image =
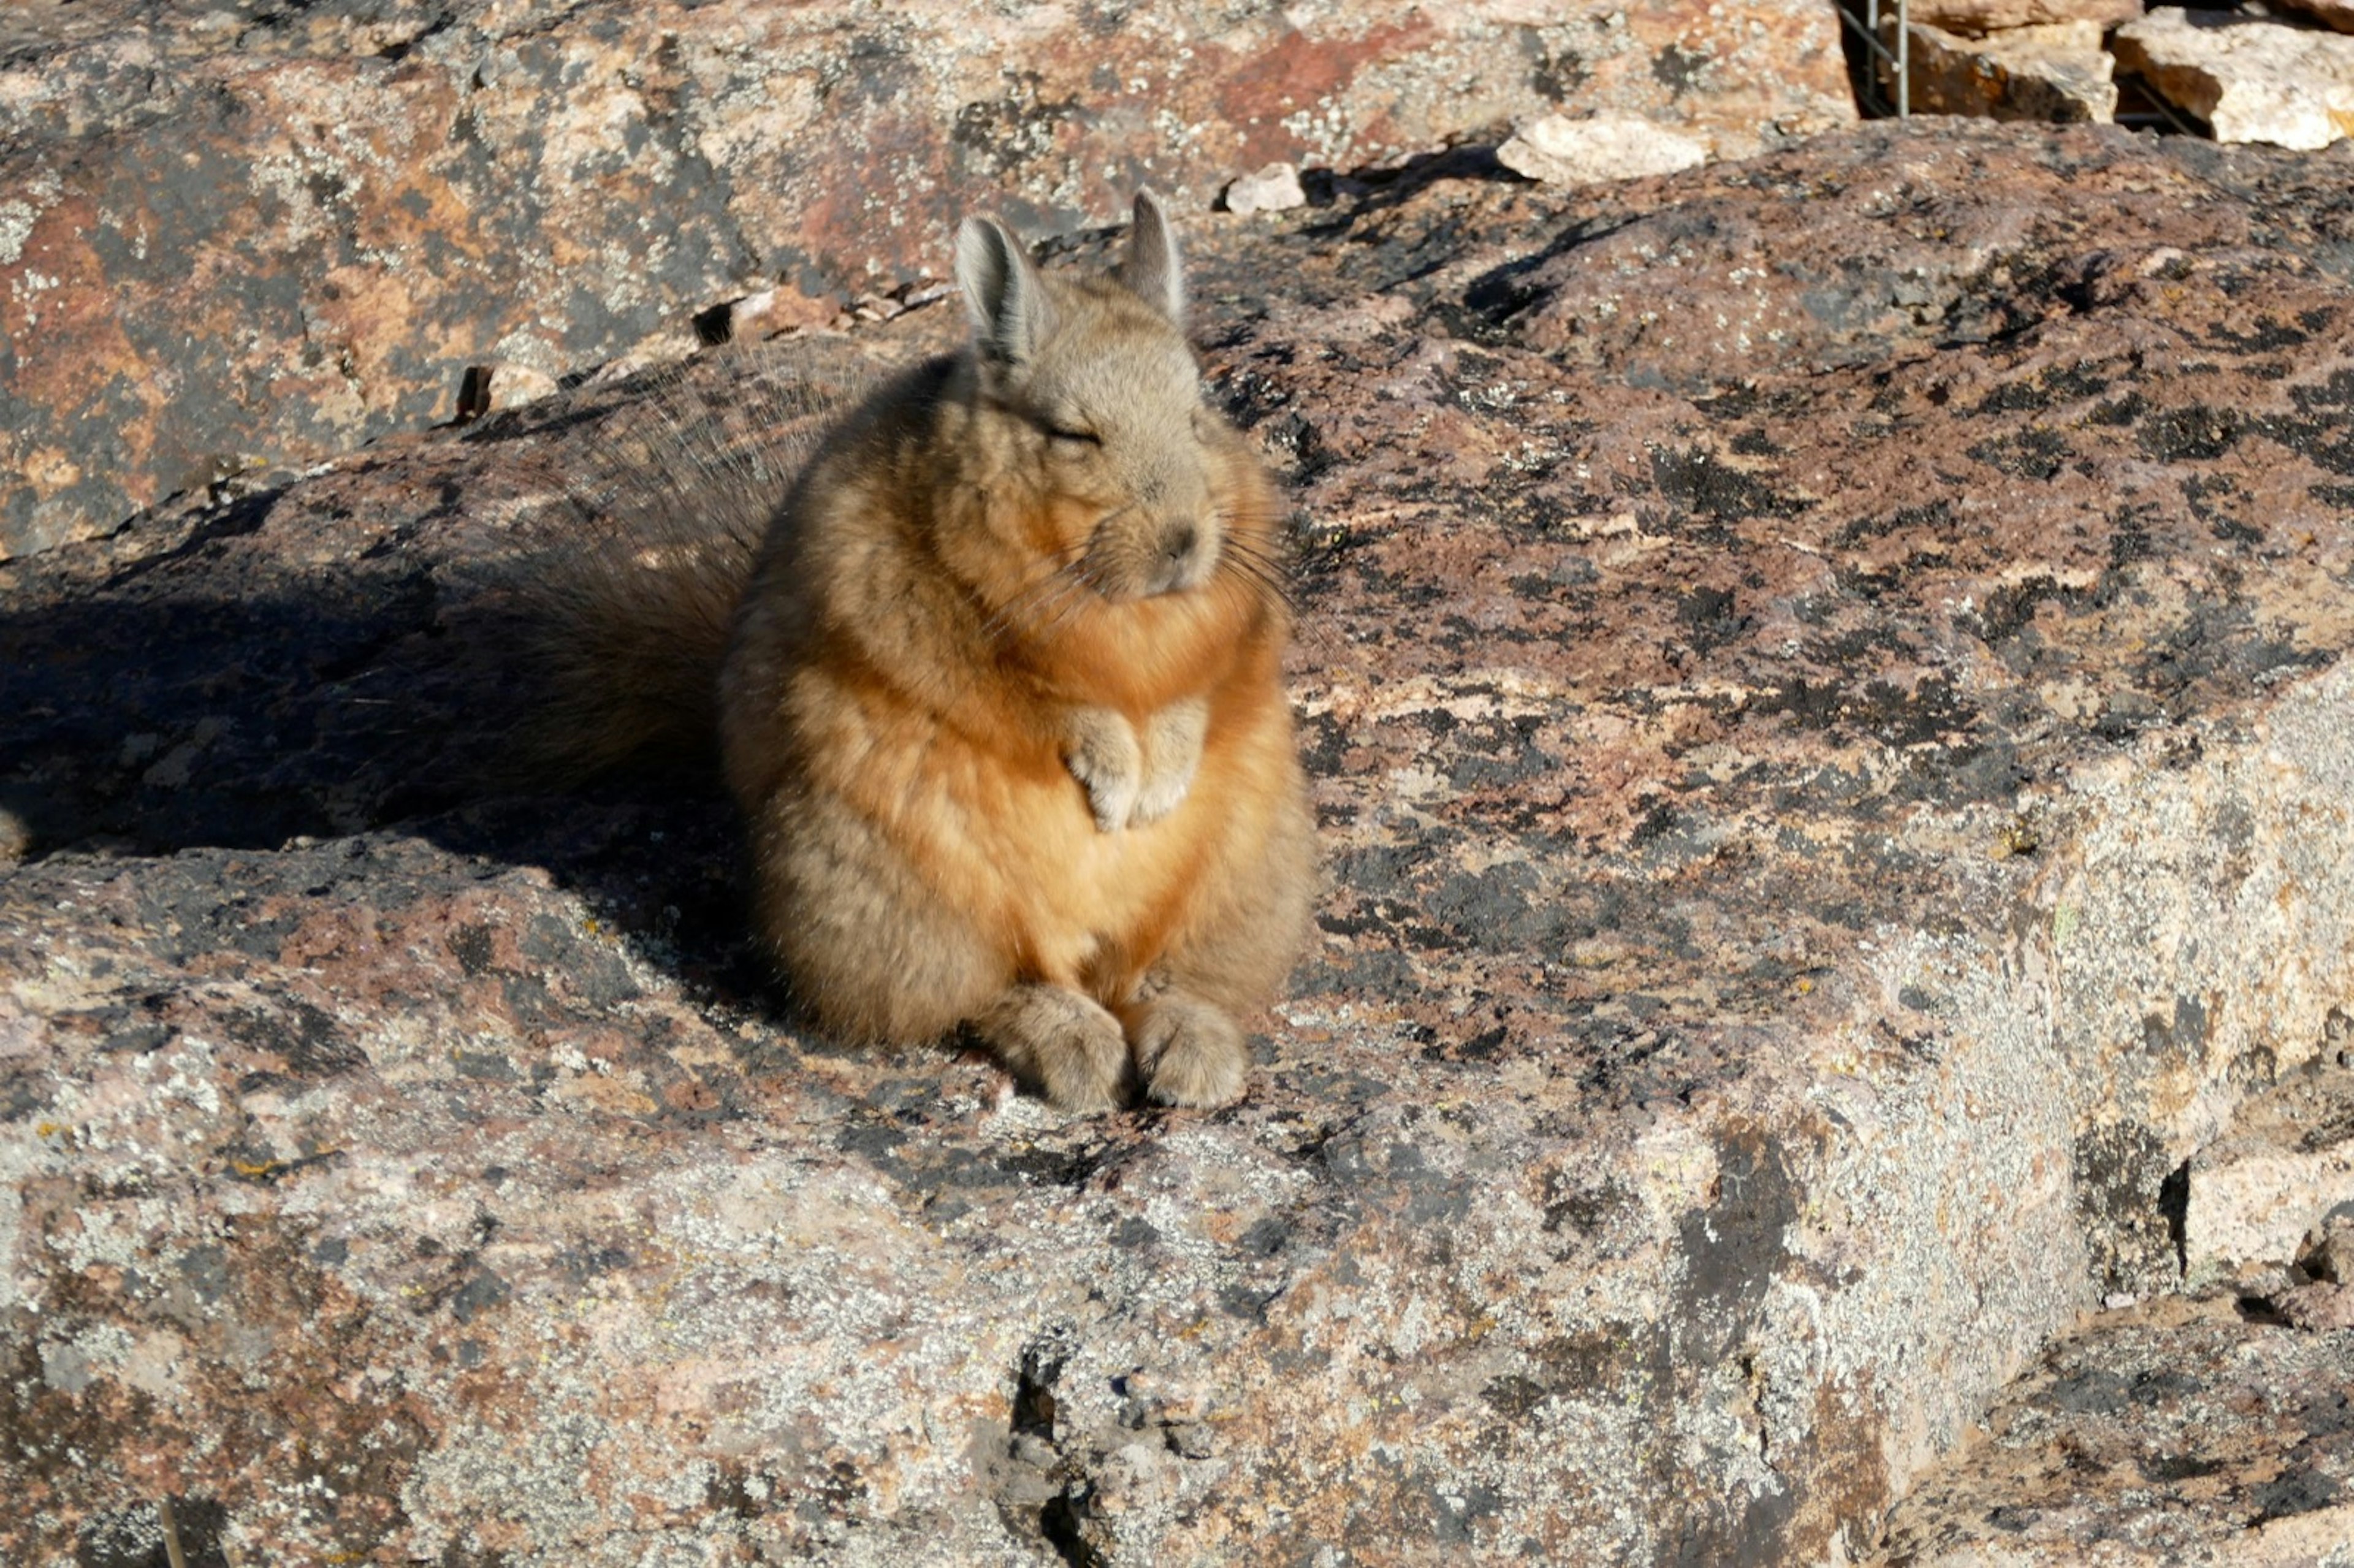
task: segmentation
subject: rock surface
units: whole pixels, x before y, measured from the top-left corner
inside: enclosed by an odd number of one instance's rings
[[[1704,162],[1708,149],[1697,141],[1644,120],[1617,116],[1600,116],[1581,120],[1546,114],[1525,124],[1498,148],[1498,161],[1512,171],[1548,184],[1576,185],[1669,174]]]
[[[2354,985],[2354,160],[1967,121],[1870,125],[1753,161],[1567,192],[1442,164],[1319,210],[1193,226],[1198,323],[1217,397],[1258,437],[1300,497],[1297,696],[1331,869],[1319,948],[1265,1033],[1249,1097],[1229,1110],[1060,1120],[952,1050],[873,1060],[798,1033],[743,940],[725,811],[676,781],[549,801],[470,786],[513,713],[500,593],[600,467],[655,444],[681,398],[722,424],[801,403],[959,325],[938,302],[865,329],[703,355],[663,382],[623,379],[345,459],[301,483],[0,567],[0,800],[27,858],[0,881],[0,1558],[147,1562],[167,1495],[189,1551],[260,1561],[1125,1563],[1861,1561],[1889,1509],[2050,1335],[2103,1298],[2179,1282],[2178,1176],[2245,1097],[2327,1051]]]
[[[2142,16],[2143,0],[1916,0],[1906,7],[1908,21],[1969,37],[1979,37],[2009,29],[2085,22],[2106,27]],[[1893,4],[1882,5],[1882,16],[1893,15]]]
[[[1999,1400],[1980,1432],[1920,1484],[1893,1515],[1882,1568],[2074,1568],[2080,1564],[2200,1564],[2216,1568],[2354,1568],[2354,1204],[2344,1146],[2354,1125],[2354,1078],[2333,1053],[2243,1103],[2224,1132],[2186,1167],[2181,1245],[2192,1298],[2168,1297],[2094,1318],[2062,1340]],[[2342,1014],[2327,1032],[2344,1039]]]
[[[2297,1075],[2242,1107],[2229,1134],[2200,1150],[2187,1169],[2183,1249],[2187,1277],[2193,1285],[2296,1264],[2323,1242],[2334,1216],[2354,1216],[2354,1075]],[[2342,1281],[2333,1262],[2329,1283],[2354,1283],[2354,1270]]]
[[[450,418],[468,369],[501,362],[562,377],[662,334],[685,343],[733,298],[769,291],[779,321],[827,321],[854,294],[888,291],[938,270],[939,234],[982,191],[1033,232],[1067,232],[1123,211],[1128,186],[1149,182],[1199,211],[1230,174],[1279,159],[1348,172],[1500,133],[1512,119],[1558,107],[1640,113],[1703,129],[1733,155],[1852,119],[1832,10],[1819,0],[1534,7],[1518,0],[1407,8],[1351,4],[1233,6],[1195,0],[1012,8],[946,3],[821,7],[779,0],[460,0],[428,7],[366,0],[87,0],[9,7],[0,18],[0,557],[101,531],[168,495],[302,466],[381,434]]]
[[[2218,142],[2264,143],[2293,149],[2319,149],[2354,133],[2354,42],[2338,34],[2238,14],[2197,12],[2168,7],[2117,29],[2112,40],[2119,69],[2137,73],[2166,100],[2204,120]]]
[[[2103,1318],[2055,1346],[1988,1416],[1985,1432],[1956,1464],[1928,1481],[1893,1517],[1887,1568],[2354,1568],[2354,1331],[2306,1333],[2278,1323],[2247,1320],[2228,1298],[2173,1299]]]
[[[2115,59],[2104,47],[2101,24],[2090,20],[2014,28],[1975,39],[1916,22],[1909,26],[1910,107],[1914,112],[1979,115],[1995,119],[2104,123],[2114,121],[2118,93],[2113,80]]]

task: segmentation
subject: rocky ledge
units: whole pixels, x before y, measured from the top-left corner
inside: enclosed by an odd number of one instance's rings
[[[2337,1014],[2328,1029],[2337,1049],[2244,1103],[2225,1135],[2200,1152],[2184,1173],[2179,1244],[2191,1289],[2099,1314],[2059,1340],[1997,1404],[1981,1428],[1905,1499],[1889,1523],[1886,1568],[2347,1568],[2354,1563],[2354,1024]]]
[[[1294,681],[1331,867],[1320,945],[1264,1033],[1250,1095],[1229,1110],[1062,1119],[953,1049],[871,1060],[795,1031],[743,940],[726,812],[691,782],[534,800],[478,787],[518,694],[501,671],[500,591],[578,481],[688,397],[720,418],[822,390],[955,328],[949,310],[707,353],[654,389],[628,379],[352,457],[290,487],[0,567],[0,785],[20,862],[0,880],[0,1488],[8,1561],[159,1562],[162,1499],[190,1562],[1854,1563],[1882,1549],[1887,1514],[2048,1340],[2092,1308],[2176,1288],[2235,1107],[2325,1053],[2354,991],[2354,158],[1953,121],[1847,130],[1750,161],[1563,193],[1465,158],[1276,220],[1193,217],[1202,337],[1218,395],[1297,487],[1300,634]],[[2264,1493],[2264,1527],[2329,1504],[2320,1485]],[[2307,1316],[2300,1362],[2341,1365],[2344,1331]]]
[[[0,558],[103,530],[178,492],[275,476],[453,411],[470,368],[547,380],[615,356],[658,333],[693,340],[692,314],[752,295],[779,322],[825,322],[860,298],[898,293],[937,260],[938,234],[982,190],[1035,234],[1109,219],[1139,182],[1204,209],[1225,182],[1278,159],[1344,174],[1496,136],[1513,118],[1555,108],[1667,120],[1731,157],[1852,119],[1833,8],[1824,0],[1652,3],[1235,5],[1218,0],[1102,0],[1050,7],[942,3],[823,5],[784,0],[15,0],[0,16]]]

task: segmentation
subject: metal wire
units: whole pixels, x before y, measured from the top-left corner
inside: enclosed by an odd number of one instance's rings
[[[1882,117],[1909,118],[1909,0],[1893,0],[1893,13],[1895,23],[1895,47],[1893,52],[1881,37],[1882,16],[1882,0],[1861,0],[1864,14],[1858,16],[1854,0],[1840,0],[1838,8],[1842,23],[1861,39],[1872,58],[1886,67],[1894,90],[1893,101],[1882,82],[1880,69],[1866,69],[1859,93],[1867,110]]]
[[[1836,0],[1842,25],[1861,41],[1868,57],[1859,87],[1860,106],[1871,116],[1902,118],[1910,117],[1910,69],[1909,0],[1891,0],[1885,7],[1882,0]],[[2165,100],[2155,89],[2144,84],[2140,96],[2150,104],[2147,111],[2124,112],[2115,116],[2118,124],[2203,138],[2211,134],[2208,127]],[[1893,16],[1893,48],[1882,38],[1883,23]]]
[[[2176,108],[2150,85],[2137,78],[2126,78],[2126,81],[2138,83],[2139,97],[2150,105],[2149,111],[2117,113],[2115,122],[2131,128],[2162,128],[2182,135],[2202,138],[2211,137],[2210,129]]]

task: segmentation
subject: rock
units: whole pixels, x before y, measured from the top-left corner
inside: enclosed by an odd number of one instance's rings
[[[2089,20],[2007,29],[1975,40],[1917,22],[1910,26],[1910,107],[1914,112],[1981,115],[1996,119],[2105,123],[2114,120],[2117,91],[2113,81],[2114,60],[2103,46],[2101,24]]]
[[[2188,1276],[2193,1283],[2228,1276],[2245,1265],[2297,1263],[2335,1210],[2354,1213],[2354,1073],[2335,1068],[2296,1075],[2243,1106],[2228,1131],[2197,1154],[2187,1168],[2184,1248]]]
[[[2142,16],[2142,0],[1916,0],[1906,7],[1909,22],[1967,37],[1984,37],[2015,29],[2087,23],[2105,28]],[[1883,18],[1893,16],[1894,6],[1891,3],[1881,7]]]
[[[2354,43],[2339,35],[2245,16],[2164,8],[2117,30],[2112,42],[2120,69],[2137,73],[2167,101],[2204,120],[2218,142],[2266,143],[2293,149],[2319,150],[2354,132]]]
[[[726,331],[705,334],[729,341],[746,342],[831,323],[839,313],[837,302],[828,298],[812,297],[788,284],[760,290],[728,303],[725,313]]]
[[[633,377],[388,442],[281,490],[168,510],[0,569],[0,797],[27,826],[24,863],[0,873],[0,1560],[148,1560],[158,1497],[175,1499],[189,1560],[846,1563],[1865,1561],[1882,1519],[2010,1380],[2095,1300],[2179,1286],[2170,1182],[2242,1099],[2341,1044],[2354,990],[2354,339],[2344,154],[2295,157],[2106,128],[1882,122],[1745,162],[1574,190],[1448,173],[1342,196],[1311,225],[1202,223],[1187,232],[1211,391],[1296,487],[1301,634],[1291,674],[1328,858],[1320,938],[1262,1035],[1246,1098],[1217,1110],[1064,1119],[952,1046],[876,1058],[796,1030],[767,968],[746,946],[732,827],[709,789],[671,778],[557,798],[487,789],[477,779],[530,695],[514,686],[504,584],[580,524],[567,496],[638,454],[741,430],[741,471],[781,484],[814,409],[962,327],[952,303],[704,353]],[[2261,1399],[2200,1406],[2207,1441],[2254,1451],[2343,1388],[2335,1336],[2245,1370]]]
[[[1671,173],[1704,162],[1708,149],[1694,139],[1639,119],[1612,115],[1575,121],[1560,115],[1547,115],[1526,123],[1498,149],[1498,160],[1511,170],[1543,183],[1571,185]]]
[[[825,304],[785,314],[823,325],[846,299],[947,274],[947,234],[968,207],[995,207],[1042,238],[1113,220],[1138,183],[1202,213],[1228,173],[1279,161],[1372,174],[1553,107],[1673,117],[1740,154],[1853,119],[1833,13],[1816,0],[1532,8],[1519,0],[1410,9],[1359,5],[1283,10],[1180,0],[1090,3],[1053,12],[936,3],[854,11],[775,0],[456,0],[413,13],[376,4],[213,8],[91,0],[8,9],[0,69],[0,557],[98,533],[252,456],[279,476],[384,434],[448,419],[466,368],[498,362],[563,378],[764,291]]]
[[[2170,1300],[2098,1320],[2053,1347],[1989,1413],[1983,1438],[1929,1478],[1893,1515],[1880,1564],[1910,1568],[2073,1568],[2090,1563],[2137,1568],[2199,1563],[2217,1568],[2342,1568],[2354,1538],[2354,1335],[2244,1321],[2226,1298],[2204,1301]]]
[[[2354,1287],[2334,1283],[2316,1281],[2288,1290],[2274,1299],[2274,1308],[2290,1326],[2309,1332],[2327,1332],[2354,1329]]]
[[[554,394],[558,389],[556,379],[528,366],[495,365],[470,367],[461,385],[456,408],[460,418],[472,418],[492,412],[521,407]]]
[[[1241,216],[1267,211],[1285,210],[1305,205],[1307,199],[1296,165],[1279,161],[1230,182],[1222,196],[1225,210]]]
[[[2316,1279],[2336,1285],[2354,1285],[2354,1215],[2334,1214],[2323,1227],[2318,1241],[2298,1263]]]
[[[2284,0],[2290,9],[2314,19],[2341,33],[2354,33],[2354,0]]]

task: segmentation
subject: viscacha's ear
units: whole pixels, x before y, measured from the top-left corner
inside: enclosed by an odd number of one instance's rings
[[[1140,189],[1134,197],[1132,227],[1128,249],[1117,273],[1118,281],[1180,328],[1183,326],[1186,304],[1181,262],[1174,235],[1160,199],[1150,191]]]
[[[960,225],[956,242],[955,271],[978,341],[986,358],[1015,366],[1030,364],[1053,328],[1053,311],[1041,276],[1027,251],[1006,227],[995,218],[968,218]]]

